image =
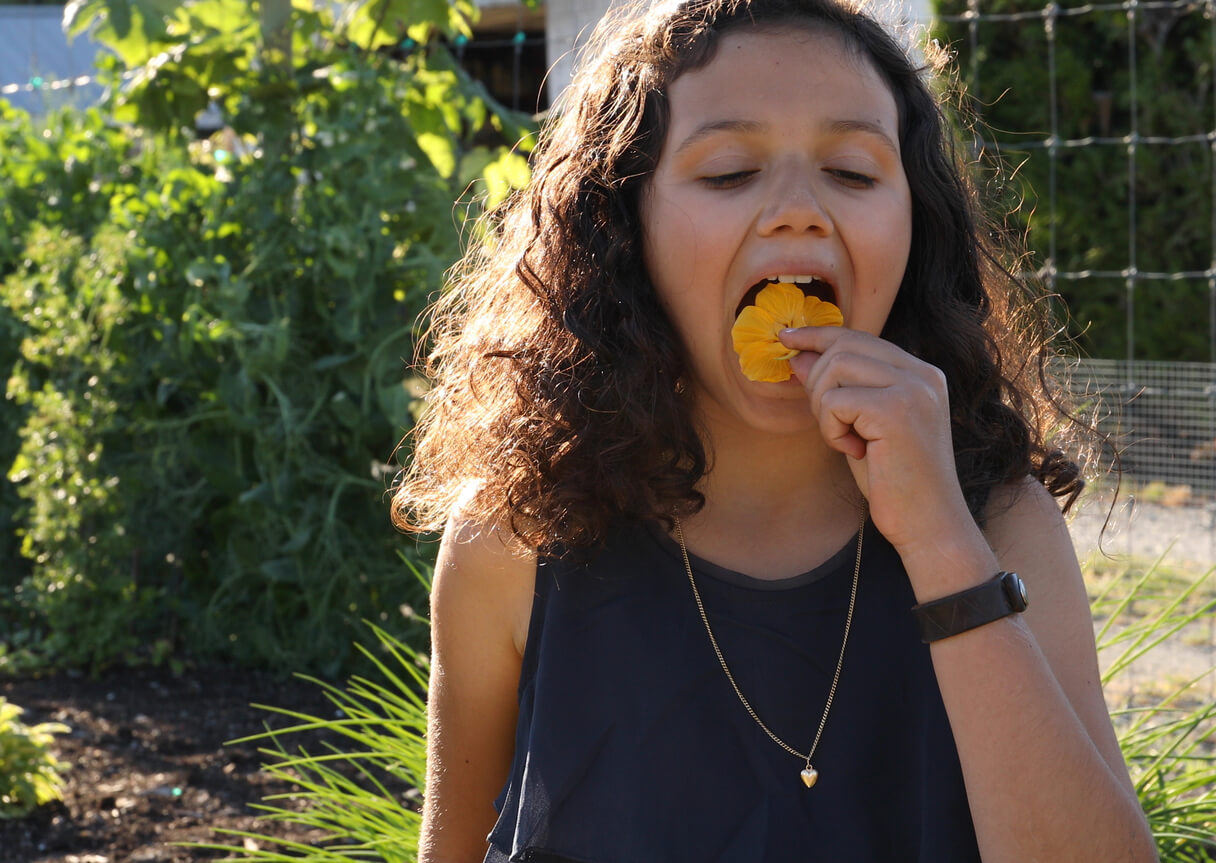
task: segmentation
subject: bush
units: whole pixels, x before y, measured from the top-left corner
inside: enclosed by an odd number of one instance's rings
[[[392,531],[384,498],[395,446],[410,425],[420,384],[407,376],[419,313],[459,253],[462,217],[477,208],[452,204],[477,175],[481,192],[501,196],[527,180],[526,161],[501,143],[525,128],[465,77],[434,36],[466,28],[464,2],[438,20],[382,15],[375,4],[349,8],[342,23],[325,11],[298,10],[286,21],[296,49],[287,62],[257,50],[259,22],[246,4],[201,0],[172,9],[161,25],[133,27],[120,39],[102,1],[77,5],[74,28],[91,21],[125,61],[126,77],[104,112],[58,114],[41,130],[10,110],[3,113],[0,206],[0,329],[19,335],[4,408],[19,441],[0,439],[0,455],[17,448],[8,476],[21,500],[15,526],[28,567],[0,580],[6,594],[0,640],[25,646],[50,662],[87,665],[209,657],[334,674],[355,656],[349,647],[364,617],[401,632],[400,608],[420,597],[400,558],[422,554]],[[418,48],[401,60],[365,49],[383,43],[382,21],[406,21]],[[229,127],[205,140],[188,132],[195,111],[211,98],[223,108]]]
[[[24,713],[23,709],[0,696],[0,818],[21,818],[45,803],[61,799],[61,774],[66,769],[55,757],[51,750],[53,735],[68,732],[70,728],[59,723],[43,723],[33,726],[24,725],[19,719]]]

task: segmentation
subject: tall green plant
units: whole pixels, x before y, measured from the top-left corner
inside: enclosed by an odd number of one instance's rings
[[[1188,681],[1147,703],[1121,708],[1113,713],[1123,753],[1133,774],[1137,792],[1157,840],[1162,862],[1205,863],[1216,860],[1216,705],[1202,695],[1199,684],[1216,672],[1212,667],[1195,680]],[[1133,567],[1126,567],[1108,582],[1093,600],[1095,615],[1103,621],[1097,635],[1099,651],[1111,658],[1103,675],[1103,685],[1109,688],[1131,672],[1134,664],[1187,630],[1216,616],[1216,600],[1211,589],[1216,567],[1172,591],[1161,593],[1160,559],[1137,576]]]
[[[127,182],[138,182],[142,172],[142,160],[132,157],[133,138],[106,125],[98,111],[61,112],[38,126],[27,116],[0,99],[0,196],[0,282],[19,269],[28,273],[34,260],[26,254],[32,251],[36,257],[42,249],[28,240],[36,225],[58,238],[61,234],[87,238],[107,219],[110,203],[107,196],[98,192],[114,181],[121,167]],[[11,394],[0,402],[0,597],[5,596],[28,573],[29,563],[20,557],[17,537],[19,501],[15,488],[3,474],[16,456],[20,443],[18,432],[24,416]],[[0,301],[0,382],[6,381],[20,357],[22,339],[29,330],[20,310]]]
[[[19,431],[19,448],[8,475],[22,501],[16,527],[30,571],[1,583],[0,640],[29,643],[51,661],[87,665],[211,656],[333,674],[354,656],[349,645],[365,617],[399,633],[406,626],[396,609],[420,597],[397,556],[404,543],[388,526],[385,487],[396,467],[389,456],[410,424],[417,388],[407,375],[421,310],[458,254],[466,206],[453,204],[479,176],[481,192],[500,197],[527,181],[527,161],[507,146],[526,128],[525,120],[496,106],[455,64],[437,37],[465,32],[475,11],[469,2],[376,2],[309,8],[299,2],[282,22],[293,50],[266,63],[259,7],[232,0],[84,0],[65,11],[69,30],[89,27],[117,56],[111,100],[99,114],[57,114],[42,130],[10,111],[0,170],[13,187],[0,192],[0,325],[17,336],[5,404]],[[205,140],[190,132],[196,112],[214,100],[228,126]],[[82,153],[89,179],[52,166],[63,153]],[[414,47],[403,60],[367,50],[407,38]],[[63,218],[62,204],[88,192],[79,215]],[[54,200],[37,198],[47,176]]]

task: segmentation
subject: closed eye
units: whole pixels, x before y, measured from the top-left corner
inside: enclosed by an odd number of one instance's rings
[[[727,189],[737,187],[748,181],[757,171],[747,170],[718,175],[702,177],[701,182],[710,188],[717,189]]]
[[[827,172],[848,187],[862,189],[869,189],[876,185],[877,179],[868,175],[853,171],[844,169],[831,169]]]

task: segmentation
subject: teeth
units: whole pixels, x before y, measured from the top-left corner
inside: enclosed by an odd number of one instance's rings
[[[773,280],[786,283],[807,284],[816,280],[816,277],[809,275],[778,275]]]

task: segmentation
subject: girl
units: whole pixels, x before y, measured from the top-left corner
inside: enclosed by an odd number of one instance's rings
[[[943,119],[923,77],[898,44],[850,0],[686,0],[628,13],[601,26],[597,53],[568,92],[566,109],[541,139],[531,188],[507,205],[489,242],[471,256],[436,312],[432,402],[418,432],[413,468],[395,495],[398,520],[415,529],[446,528],[434,580],[430,756],[420,860],[439,861],[1015,861],[1149,861],[1155,852],[1102,700],[1086,594],[1055,496],[1070,502],[1080,488],[1075,464],[1051,449],[1044,430],[1058,419],[1041,377],[1043,358],[1015,282],[1001,267],[952,156]],[[816,326],[812,308],[836,308],[844,326]]]

